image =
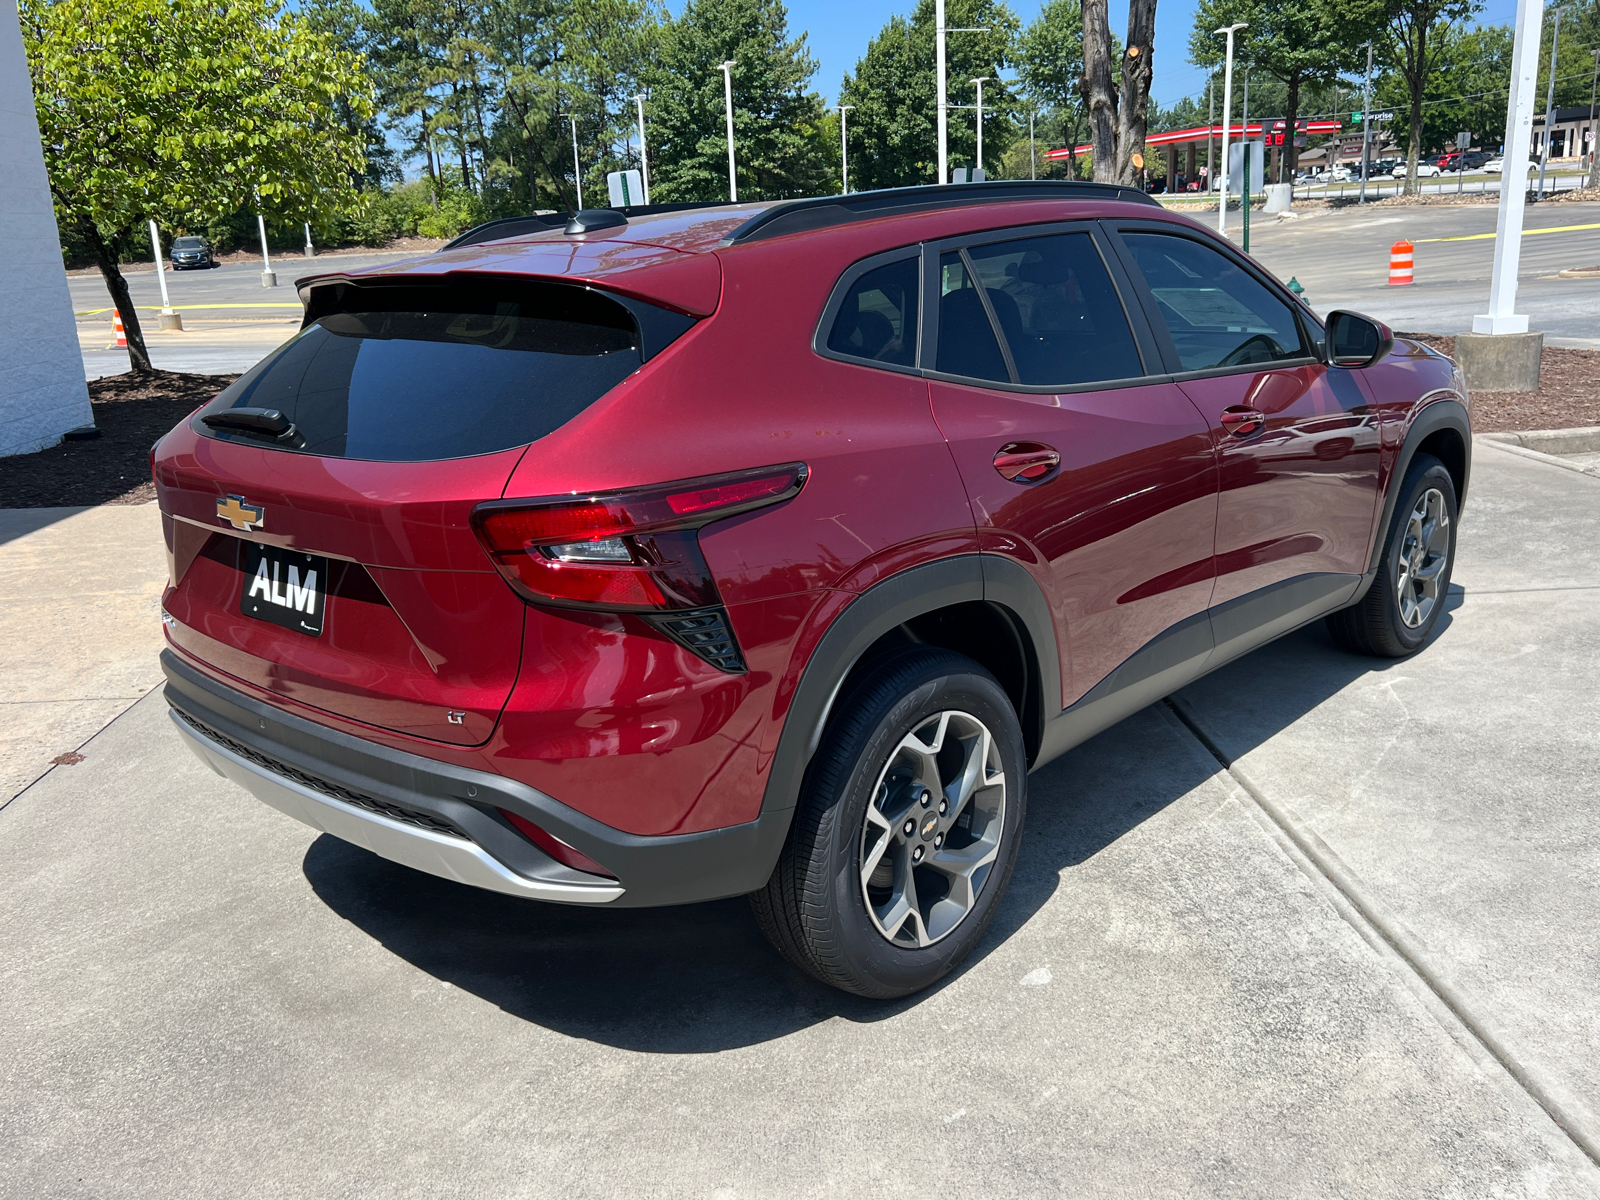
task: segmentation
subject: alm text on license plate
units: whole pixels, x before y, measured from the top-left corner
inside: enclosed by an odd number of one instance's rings
[[[329,559],[247,542],[245,546],[244,576],[240,610],[244,615],[268,621],[311,636],[320,636],[324,628],[325,592],[329,575]]]

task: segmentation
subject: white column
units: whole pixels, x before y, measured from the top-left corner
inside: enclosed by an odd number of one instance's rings
[[[1229,169],[1228,152],[1231,117],[1231,95],[1234,37],[1236,30],[1247,27],[1247,23],[1238,23],[1213,32],[1226,36],[1226,50],[1221,157],[1220,170],[1220,189],[1218,231],[1225,235]]]
[[[841,135],[841,194],[848,194],[848,171],[846,115],[855,106],[848,106],[839,104]]]
[[[581,183],[581,172],[575,115],[569,114],[568,118],[571,129],[574,163],[575,178],[576,210],[583,210]]]
[[[1526,173],[1531,137],[1531,126],[1536,89],[1543,14],[1542,0],[1518,0],[1504,157],[1491,282],[1489,312],[1473,318],[1473,332],[1482,334],[1527,333],[1528,317],[1514,313],[1527,182]]]
[[[157,273],[162,303],[162,315],[172,315],[167,285],[164,260],[158,226],[154,219],[150,219],[149,224],[154,256],[154,261]]]
[[[263,287],[275,287],[277,283],[274,271],[272,271],[266,233],[263,216],[258,212],[258,228],[263,258],[263,271],[261,277]]]

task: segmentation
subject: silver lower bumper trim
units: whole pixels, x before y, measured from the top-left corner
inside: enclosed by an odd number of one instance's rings
[[[611,902],[625,893],[619,884],[576,885],[527,879],[512,872],[472,842],[407,825],[355,807],[276,774],[209,740],[171,711],[170,716],[189,748],[222,777],[242,786],[261,801],[311,827],[361,847],[388,860],[453,881],[511,895],[565,903],[596,904]]]

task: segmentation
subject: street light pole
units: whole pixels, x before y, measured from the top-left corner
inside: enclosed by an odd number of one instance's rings
[[[575,115],[567,114],[571,131],[574,163],[576,202],[576,211],[583,208],[581,184],[581,172]]]
[[[1589,113],[1591,125],[1589,132],[1590,170],[1586,186],[1592,188],[1600,184],[1600,121],[1595,120],[1597,116],[1596,107],[1597,85],[1600,85],[1600,49],[1591,50],[1595,65],[1591,88],[1591,103]]]
[[[172,310],[169,299],[163,252],[158,227],[154,219],[150,219],[149,224],[162,302],[162,309],[159,320],[161,330],[182,330],[181,317]]]
[[[737,202],[736,166],[735,159],[733,105],[731,87],[731,69],[736,64],[734,60],[727,60],[720,65],[725,77],[725,106],[729,185],[729,198],[731,202]]]
[[[633,97],[637,106],[640,146],[640,158],[644,199],[646,205],[650,204],[649,195],[650,185],[649,180],[648,159],[645,138],[645,125],[643,103],[645,98],[642,93]]]
[[[1228,188],[1228,151],[1231,116],[1231,94],[1234,47],[1234,36],[1237,30],[1248,27],[1248,23],[1236,23],[1226,28],[1215,30],[1215,34],[1226,36],[1226,48],[1223,114],[1223,134],[1221,160],[1221,179],[1218,232],[1225,235]]]
[[[258,230],[262,249],[263,259],[262,287],[273,287],[277,286],[276,276],[271,267],[267,238],[264,222],[264,216],[258,212]]]
[[[991,77],[980,77],[968,81],[975,85],[976,91],[976,169],[981,171],[983,167],[983,123],[982,84]]]
[[[1214,71],[1208,78],[1207,94],[1208,108],[1206,185],[1211,188],[1215,181],[1215,173],[1213,157],[1215,140],[1213,133],[1215,126],[1215,109],[1213,88],[1214,80]]]
[[[1554,101],[1560,24],[1566,5],[1560,5],[1551,10],[1554,20],[1542,148],[1539,173],[1538,194],[1541,199],[1545,194],[1546,171],[1552,139],[1554,114]],[[1502,189],[1505,185],[1506,174],[1502,171]],[[1525,187],[1525,176],[1521,183]]]
[[[1533,109],[1535,102],[1543,9],[1540,0],[1518,0],[1504,151],[1506,169],[1502,171],[1488,313],[1473,316],[1474,334],[1528,333],[1528,316],[1514,313],[1526,192],[1526,175]],[[1510,184],[1521,171],[1515,187]]]
[[[848,194],[848,174],[846,114],[856,106],[838,105],[840,115],[841,137],[841,194]]]
[[[937,157],[938,183],[942,185],[950,183],[948,160],[948,115],[946,34],[954,32],[987,32],[989,27],[947,28],[945,24],[946,16],[945,0],[936,0],[936,95]]]
[[[1036,147],[1034,129],[1036,108],[1030,104],[1029,114],[1030,162],[1030,180],[1037,180],[1036,165]]]
[[[1367,63],[1363,91],[1361,176],[1358,204],[1364,204],[1369,168],[1371,81],[1374,46],[1370,40],[1363,44],[1367,50]]]

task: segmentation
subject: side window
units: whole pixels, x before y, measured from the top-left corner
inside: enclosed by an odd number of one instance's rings
[[[1141,377],[1145,372],[1121,300],[1090,233],[1072,232],[969,247],[968,254],[1003,333],[1021,385],[1066,386]]]
[[[946,252],[940,257],[940,298],[936,371],[982,380],[1010,382],[1006,361],[997,342],[983,302],[958,252]]]
[[[1223,254],[1194,240],[1157,233],[1126,232],[1121,235],[1150,288],[1185,370],[1260,364],[1306,356],[1298,325],[1289,306]]]
[[[918,319],[919,257],[913,256],[867,271],[852,285],[837,314],[827,340],[828,349],[836,353],[873,361],[909,367],[915,365]]]

